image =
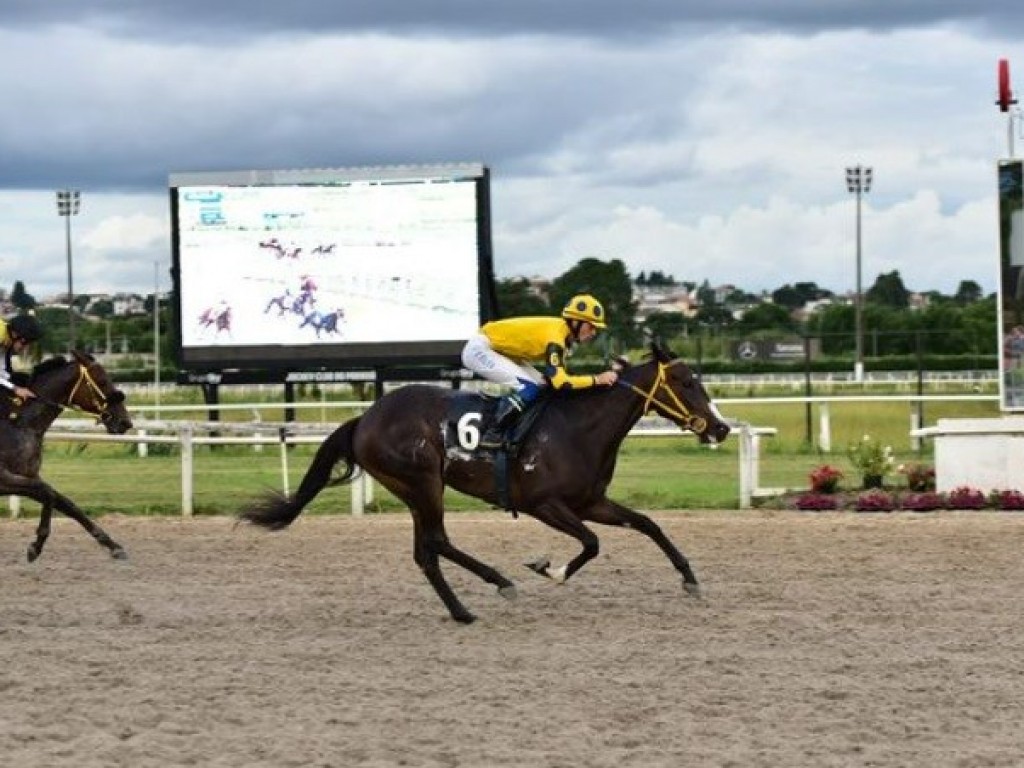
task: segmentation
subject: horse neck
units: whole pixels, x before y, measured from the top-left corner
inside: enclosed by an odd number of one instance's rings
[[[38,397],[27,402],[23,410],[22,424],[44,433],[62,412],[62,406],[66,405],[76,382],[75,373],[76,367],[70,364],[43,375],[32,383],[32,389]]]
[[[17,422],[18,426],[35,432],[40,435],[46,432],[61,413],[62,409],[48,401],[32,399],[23,406]]]
[[[566,400],[567,407],[572,409],[571,421],[581,436],[581,445],[597,446],[619,446],[643,414],[643,400],[626,387],[614,386],[609,389],[603,388],[595,388],[569,396]]]

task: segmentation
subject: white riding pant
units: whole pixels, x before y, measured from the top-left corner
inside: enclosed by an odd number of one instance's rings
[[[462,353],[462,362],[464,366],[486,380],[512,388],[518,393],[527,395],[527,401],[533,400],[538,388],[544,385],[544,376],[531,365],[517,362],[498,353],[491,347],[489,339],[480,333],[468,339]]]

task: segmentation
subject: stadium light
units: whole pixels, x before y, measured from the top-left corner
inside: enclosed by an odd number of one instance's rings
[[[873,175],[873,168],[858,165],[846,168],[846,181],[848,192],[856,196],[856,215],[855,219],[856,235],[856,278],[855,301],[855,342],[856,346],[854,375],[857,382],[862,382],[864,378],[864,341],[862,277],[862,197],[870,191]]]
[[[69,352],[75,348],[76,340],[74,314],[74,305],[71,233],[71,217],[76,215],[80,212],[81,196],[80,191],[76,189],[63,189],[56,192],[58,214],[65,219],[67,270],[68,314],[69,326]]]

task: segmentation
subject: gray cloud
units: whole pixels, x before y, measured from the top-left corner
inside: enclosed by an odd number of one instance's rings
[[[585,256],[624,257],[633,269],[663,269],[681,278],[731,282],[751,290],[807,279],[837,290],[849,284],[849,204],[841,176],[845,163],[874,163],[877,185],[868,201],[868,271],[901,268],[911,287],[954,289],[961,276],[991,285],[993,166],[1005,143],[1005,120],[993,109],[995,62],[1012,30],[1022,28],[1018,5],[929,2],[602,2],[444,3],[84,2],[0,0],[0,146],[6,190],[33,191],[0,208],[3,272],[31,273],[59,290],[62,260],[51,190],[67,185],[82,188],[88,203],[75,227],[83,236],[83,279],[128,285],[166,255],[167,174],[177,171],[480,161],[491,167],[499,274],[557,274]],[[135,217],[122,227],[110,225],[118,216]]]
[[[206,0],[45,0],[6,0],[0,7],[0,23],[7,27],[32,27],[42,25],[67,25],[89,27],[124,36],[182,40],[229,39],[255,35],[360,33],[416,34],[469,36],[542,35],[615,38],[660,35],[680,27],[721,26],[813,32],[829,29],[887,29],[945,23],[982,23],[996,30],[1021,29],[1021,4],[1007,0],[990,0],[984,3],[965,3],[960,0],[919,0],[907,2],[884,0],[719,0],[712,2],[697,0],[519,0],[515,2],[482,2],[478,0],[292,0],[284,4],[275,0],[241,0],[213,2]]]

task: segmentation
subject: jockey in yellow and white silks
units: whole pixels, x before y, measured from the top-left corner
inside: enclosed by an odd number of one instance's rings
[[[606,325],[603,307],[593,296],[582,294],[571,298],[559,317],[520,317],[493,321],[482,326],[479,332],[468,340],[462,352],[462,362],[466,367],[486,380],[512,388],[514,392],[502,398],[497,408],[494,424],[483,436],[480,444],[484,447],[496,447],[500,445],[503,433],[538,395],[542,386],[551,386],[558,389],[579,389],[597,386],[610,386],[616,382],[617,374],[611,370],[595,375],[572,375],[565,369],[565,357],[573,344],[592,340]],[[542,363],[541,372],[532,363]]]

